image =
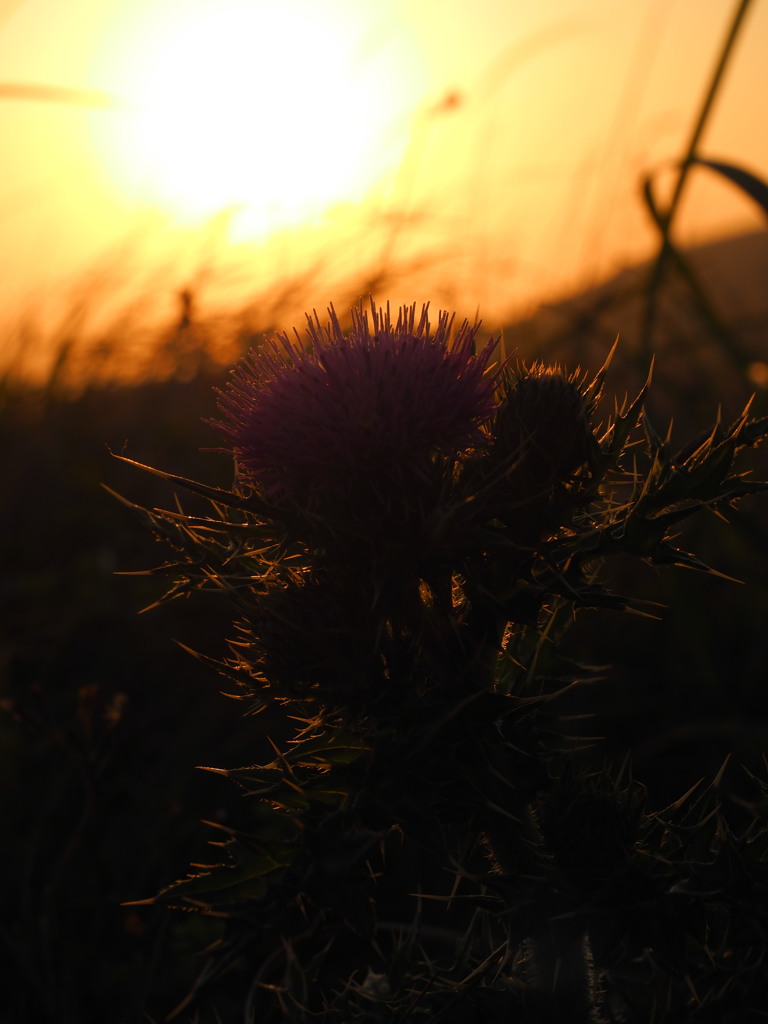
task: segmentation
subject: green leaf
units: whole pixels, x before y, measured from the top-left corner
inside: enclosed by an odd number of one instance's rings
[[[617,413],[614,421],[599,442],[599,469],[602,475],[615,465],[624,450],[632,431],[636,428],[643,413],[645,399],[650,385],[653,368],[652,363],[646,381],[628,409],[625,404]]]
[[[295,848],[286,844],[260,845],[250,840],[246,844],[238,843],[229,849],[237,859],[237,863],[229,864],[223,863],[214,865],[202,873],[191,875],[163,890],[152,902],[173,903],[181,902],[193,906],[231,904],[243,901],[258,901],[264,898],[269,888],[269,883],[265,876],[279,872],[291,863],[295,854]]]
[[[312,737],[305,741],[294,746],[284,755],[287,762],[293,765],[308,764],[315,766],[319,764],[338,765],[347,765],[358,759],[368,748],[351,733],[342,731],[330,737],[320,736]]]

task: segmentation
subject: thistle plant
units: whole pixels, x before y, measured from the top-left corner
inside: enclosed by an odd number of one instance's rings
[[[196,911],[225,922],[196,988],[171,1017],[177,1016],[217,977],[247,1021],[710,1021],[763,1004],[768,882],[768,835],[758,823],[766,786],[756,779],[754,814],[744,832],[732,833],[717,803],[719,779],[661,811],[651,809],[629,766],[597,771],[557,709],[591,672],[560,657],[558,640],[576,608],[594,607],[619,613],[641,605],[606,585],[604,567],[616,554],[708,572],[707,565],[675,544],[674,530],[702,508],[724,512],[741,497],[765,488],[735,467],[736,456],[768,433],[768,421],[750,419],[748,407],[728,428],[720,424],[675,454],[643,414],[645,388],[600,425],[599,407],[610,359],[594,377],[497,358],[495,341],[477,346],[478,327],[441,313],[433,331],[426,308],[403,307],[396,318],[372,304],[355,309],[346,334],[331,307],[327,324],[309,316],[305,333],[272,337],[239,363],[218,396],[220,415],[213,423],[234,458],[234,485],[227,491],[153,469],[156,474],[210,501],[208,515],[133,507],[173,555],[153,572],[170,579],[165,599],[202,588],[232,602],[235,618],[224,657],[206,657],[255,712],[270,706],[285,735],[267,763],[213,770],[243,787],[242,821],[219,830],[215,859],[146,901]]]

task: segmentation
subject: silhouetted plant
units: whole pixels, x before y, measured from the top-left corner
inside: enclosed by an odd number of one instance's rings
[[[231,599],[239,616],[226,658],[211,661],[255,712],[271,704],[289,733],[269,763],[216,771],[243,787],[243,820],[237,829],[219,826],[216,858],[147,902],[202,912],[226,922],[196,989],[171,1016],[179,1016],[204,984],[218,977],[239,998],[247,1021],[658,1021],[747,1019],[764,1007],[768,879],[768,833],[762,823],[768,783],[753,778],[754,802],[745,801],[745,825],[734,832],[717,802],[722,775],[661,811],[652,809],[629,768],[596,770],[579,756],[588,739],[572,735],[557,702],[575,687],[589,713],[589,666],[571,666],[559,654],[557,640],[575,608],[640,609],[640,603],[613,591],[601,580],[601,566],[614,555],[708,571],[700,559],[674,545],[673,530],[699,509],[726,510],[738,498],[766,488],[735,468],[736,455],[768,434],[768,421],[741,416],[674,453],[643,416],[644,390],[599,427],[596,416],[609,363],[591,380],[555,366],[492,364],[493,342],[476,351],[477,328],[441,314],[434,334],[425,309],[403,308],[396,321],[373,305],[354,310],[351,333],[308,317],[307,337],[279,335],[241,361],[221,395],[218,427],[233,445],[237,478],[231,491],[150,470],[212,502],[208,516],[133,507],[175,556],[153,572],[171,578],[166,600],[196,589],[214,590]]]

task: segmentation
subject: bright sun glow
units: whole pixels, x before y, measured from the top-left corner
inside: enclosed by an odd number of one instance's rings
[[[97,146],[119,188],[164,209],[183,222],[198,222],[226,209],[233,211],[236,236],[251,237],[314,219],[336,202],[358,202],[398,164],[407,138],[408,112],[417,102],[420,89],[418,61],[386,45],[386,32],[364,35],[354,7],[308,0],[280,0],[243,2],[174,0],[138,13],[129,34],[124,27],[103,52],[101,66],[116,91],[127,98],[129,109],[100,131]]]

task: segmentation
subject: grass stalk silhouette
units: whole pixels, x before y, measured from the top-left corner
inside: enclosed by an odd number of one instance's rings
[[[656,321],[659,292],[670,261],[676,262],[686,274],[689,284],[693,286],[696,297],[705,310],[708,318],[715,326],[722,342],[727,333],[719,329],[719,324],[706,303],[703,293],[694,282],[690,271],[681,259],[671,237],[672,226],[691,170],[699,154],[699,145],[719,92],[728,66],[732,58],[736,43],[752,0],[738,0],[734,16],[726,35],[700,110],[692,129],[691,135],[680,164],[673,193],[669,203],[665,210],[659,214],[651,205],[651,211],[661,234],[661,243],[651,269],[647,286],[647,294],[642,333],[642,347],[646,354],[651,352],[654,326]],[[646,188],[646,202],[650,196]]]

